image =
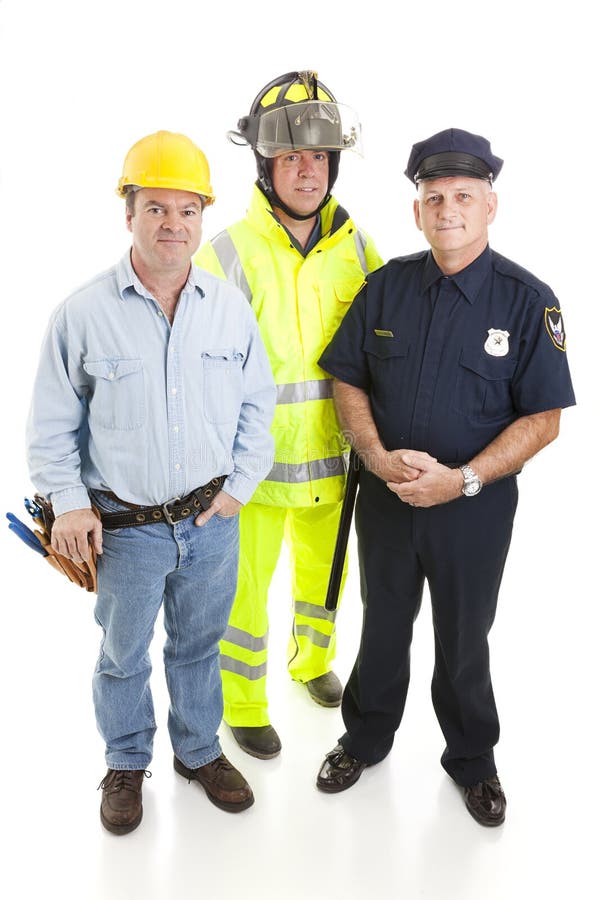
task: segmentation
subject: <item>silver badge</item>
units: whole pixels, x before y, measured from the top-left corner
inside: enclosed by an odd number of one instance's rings
[[[508,340],[510,332],[492,328],[488,330],[488,337],[484,345],[484,350],[490,355],[497,357],[502,357],[507,355],[509,351],[509,344]]]

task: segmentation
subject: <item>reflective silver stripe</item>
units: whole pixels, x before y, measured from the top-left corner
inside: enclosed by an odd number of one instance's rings
[[[330,611],[321,606],[300,601],[296,601],[294,605],[297,614],[313,618],[334,621],[336,616],[336,610]]]
[[[277,386],[277,404],[283,404],[296,403],[311,400],[331,399],[333,395],[333,379],[319,379],[315,380],[293,383],[281,384]]]
[[[243,269],[240,257],[231,237],[228,231],[224,230],[210,242],[228,280],[232,282],[240,288],[250,303],[252,302],[252,292]]]
[[[228,671],[241,676],[250,681],[258,680],[266,675],[267,671],[267,663],[255,666],[251,666],[229,656],[221,655],[220,660],[220,666],[222,670]]]
[[[331,636],[325,635],[308,626],[302,625],[296,625],[295,630],[296,635],[301,635],[306,637],[316,646],[326,649],[329,647],[331,640]]]
[[[345,475],[344,457],[340,456],[317,460],[306,463],[295,464],[275,463],[265,481],[288,483],[305,483],[310,481],[328,477]]]
[[[244,271],[239,254],[228,231],[224,230],[210,242],[228,280],[237,285],[243,292],[250,303],[252,302],[252,292]],[[353,234],[356,252],[362,269],[366,276],[369,271],[365,251],[367,241],[365,236],[358,228]]]
[[[267,649],[268,638],[268,634],[261,637],[255,637],[249,633],[240,629],[230,626],[228,626],[222,639],[245,649],[254,652],[260,652]]]
[[[362,268],[365,275],[369,274],[365,251],[367,241],[365,236],[358,228],[354,233],[354,239],[356,251]]]

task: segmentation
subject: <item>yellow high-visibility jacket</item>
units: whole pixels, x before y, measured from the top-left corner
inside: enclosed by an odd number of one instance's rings
[[[199,266],[234,283],[241,288],[253,306],[278,390],[277,405],[272,428],[275,444],[275,462],[272,470],[253,495],[252,501],[268,505],[303,507],[339,502],[344,494],[344,456],[348,448],[341,434],[332,399],[332,379],[316,363],[364,282],[366,274],[383,264],[372,242],[355,224],[332,196],[321,212],[322,237],[305,258],[292,243],[285,229],[275,218],[264,194],[255,186],[247,216],[221,233],[201,248],[193,261]]]

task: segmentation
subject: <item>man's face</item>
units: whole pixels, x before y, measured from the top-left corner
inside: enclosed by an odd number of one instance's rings
[[[465,266],[478,257],[488,243],[488,226],[494,220],[497,206],[497,197],[486,181],[474,178],[453,176],[424,181],[418,186],[418,198],[414,203],[414,213],[417,226],[424,234],[436,257],[450,258],[455,257],[466,259]]]
[[[126,220],[128,228],[133,236],[133,254],[147,268],[157,271],[175,271],[188,267],[191,258],[198,248],[201,240],[202,210],[201,200],[198,194],[185,191],[157,188],[143,188],[136,192],[134,214],[127,212]]]
[[[306,215],[316,210],[326,195],[329,175],[329,165],[328,152],[321,150],[300,150],[287,152],[273,158],[272,177],[273,187],[278,197],[295,213]]]

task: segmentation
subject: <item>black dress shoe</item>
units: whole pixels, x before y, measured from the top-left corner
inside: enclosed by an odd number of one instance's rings
[[[315,702],[322,706],[331,708],[340,706],[342,700],[343,688],[339,678],[331,671],[306,682],[305,683],[311,697]]]
[[[480,824],[486,826],[499,826],[505,821],[506,799],[500,783],[496,775],[473,786],[464,788],[466,806],[473,818]]]
[[[355,758],[348,754],[339,743],[331,752],[327,754],[317,777],[317,787],[322,791],[329,793],[340,792],[349,788],[357,781],[368,764]]]
[[[277,733],[271,725],[266,726],[248,727],[238,727],[230,726],[233,735],[239,746],[247,753],[255,758],[264,759],[269,759],[278,755],[281,750],[281,742]]]

